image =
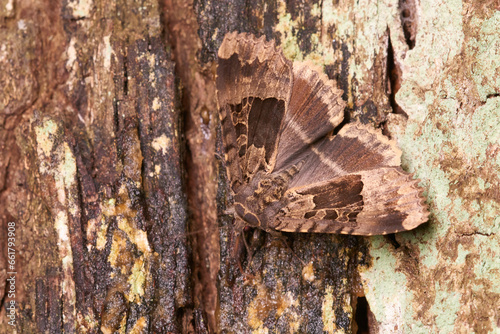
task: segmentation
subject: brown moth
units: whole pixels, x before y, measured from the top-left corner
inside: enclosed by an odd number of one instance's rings
[[[277,231],[335,233],[362,235],[378,235],[410,230],[427,221],[428,213],[418,181],[400,167],[401,152],[393,142],[372,127],[355,122],[344,125],[337,135],[332,135],[333,130],[342,122],[345,104],[335,83],[306,63],[288,61],[275,44],[249,34],[239,34],[235,32],[226,35],[219,50],[216,82],[227,168],[231,188],[234,193],[235,228],[240,234],[245,226],[257,227],[275,235]]]

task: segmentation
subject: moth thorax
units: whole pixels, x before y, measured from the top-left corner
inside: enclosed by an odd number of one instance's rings
[[[283,194],[285,190],[284,185],[285,181],[281,178],[274,178],[272,179],[263,179],[259,184],[258,189],[254,193],[254,197],[261,200],[262,204],[266,205],[281,199]]]
[[[258,171],[253,177],[248,184],[242,187],[235,196],[235,211],[241,219],[251,226],[257,226],[261,228],[266,229],[270,220],[274,219],[275,214],[286,204],[287,200],[284,195],[288,188],[290,180],[298,172],[298,167],[292,166],[287,169],[274,173],[269,174],[263,171]]]
[[[277,173],[269,174],[260,174],[260,179],[255,190],[254,189],[253,195],[248,197],[246,202],[247,202],[248,207],[252,208],[254,212],[258,214],[262,213],[266,207],[275,202],[282,201],[283,196],[288,188],[289,181],[297,171],[296,167],[293,166]]]

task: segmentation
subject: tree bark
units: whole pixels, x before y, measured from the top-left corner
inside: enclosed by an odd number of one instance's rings
[[[23,332],[112,333],[118,330],[129,332],[181,332],[185,306],[191,305],[189,253],[186,230],[187,208],[182,163],[180,109],[174,66],[162,35],[159,5],[154,2],[144,2],[140,5],[126,2],[59,3],[39,1],[32,7],[19,3],[18,14],[21,18],[5,22],[7,35],[17,32],[23,38],[11,40],[11,75],[5,81],[15,89],[3,93],[11,99],[4,113],[4,119],[14,123],[7,135],[17,134],[18,149],[4,148],[21,156],[16,167],[20,175],[5,190],[10,193],[3,218],[16,223],[16,295],[17,311],[16,328]],[[17,87],[30,88],[34,97],[14,108]],[[30,79],[37,83],[26,87]]]
[[[500,211],[500,93],[499,12],[497,2],[386,0],[376,1],[243,1],[169,0],[159,1],[31,1],[0,1],[0,140],[0,245],[0,333],[10,333],[13,327],[22,333],[138,333],[237,333],[260,332],[328,333],[493,332],[500,327],[499,247]],[[346,121],[356,119],[380,128],[398,142],[403,154],[403,168],[422,180],[431,213],[430,222],[413,231],[387,237],[363,237],[311,234],[286,234],[287,245],[260,231],[246,231],[252,254],[234,237],[232,216],[227,214],[232,202],[224,166],[214,80],[217,50],[225,34],[234,30],[274,38],[289,60],[309,60],[319,65],[343,90],[347,102]]]

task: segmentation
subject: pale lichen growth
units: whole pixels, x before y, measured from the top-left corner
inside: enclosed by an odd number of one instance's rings
[[[109,198],[101,203],[101,212],[106,216],[110,217],[115,215],[116,209],[115,211],[116,205],[116,199],[114,198]]]
[[[17,24],[19,30],[26,31],[27,29],[26,21],[21,19],[21,20],[18,21]]]
[[[132,225],[126,217],[117,216],[118,227],[128,235],[129,241],[136,245],[139,250],[143,253],[148,253],[151,251],[148,240],[146,232],[132,226]]]
[[[154,54],[149,54],[147,57],[150,67],[149,78],[149,82],[152,87],[152,88],[156,88],[156,81],[157,83],[155,71],[156,65],[156,55]]]
[[[277,282],[275,291],[269,291],[261,280],[260,276],[256,285],[257,290],[257,294],[248,307],[248,323],[251,328],[253,333],[267,333],[268,329],[264,325],[264,320],[268,317],[270,312],[272,311],[276,312],[276,318],[286,316],[295,329],[300,326],[300,319],[297,313],[289,307],[293,306],[298,307],[298,301],[294,299],[291,292],[284,294],[281,281]]]
[[[291,19],[291,14],[286,12],[286,8],[285,3],[281,3],[278,7],[278,11],[279,21],[274,30],[281,34],[281,48],[284,54],[288,59],[295,60],[303,60],[303,56],[298,44],[297,38],[291,32],[298,27],[298,23]]]
[[[107,238],[106,237],[108,229],[108,224],[104,216],[102,216],[100,227],[97,236],[96,246],[98,250],[103,250],[105,247]]]
[[[70,243],[69,236],[68,217],[64,211],[59,211],[55,217],[54,226],[58,236],[58,244],[59,250],[62,260],[66,265],[71,267],[72,271],[72,251]]]
[[[336,320],[334,302],[335,300],[333,286],[327,286],[325,290],[325,294],[323,298],[322,310],[323,330],[328,333],[344,333],[343,329],[339,329],[336,325]]]
[[[156,64],[156,55],[152,53],[153,54],[148,55],[148,57],[147,57],[149,62],[150,68],[155,68]]]
[[[112,56],[114,52],[111,46],[110,41],[111,35],[109,35],[103,37],[104,44],[103,55],[103,65],[105,69],[109,70],[111,66],[111,56]]]
[[[91,9],[92,9],[93,5],[93,1],[91,0],[77,0],[73,1],[69,0],[67,6],[68,8],[72,9],[72,14],[73,18],[78,19],[85,18],[89,17]]]
[[[69,222],[67,214],[63,211],[59,211],[55,217],[54,226],[58,236],[58,242],[57,240],[60,260],[61,258],[63,277],[61,283],[60,283],[63,296],[65,301],[69,303],[69,305],[65,305],[65,312],[71,312],[68,314],[63,314],[67,317],[70,313],[74,320],[75,319],[76,313],[75,307],[76,301],[76,296],[75,283],[73,279],[73,274],[74,270],[73,265],[73,256],[69,234]]]
[[[155,97],[152,104],[152,108],[154,111],[158,111],[161,107],[161,103],[158,97]]]
[[[72,151],[67,143],[63,143],[62,147],[58,147],[63,149],[62,158],[58,167],[58,172],[54,176],[56,181],[56,185],[59,201],[67,206],[70,214],[74,215],[79,210],[76,186],[77,170],[75,158]]]
[[[286,12],[286,7],[285,3],[280,3],[278,6],[278,15],[279,21],[274,30],[281,34],[281,44],[280,46],[284,54],[288,59],[296,61],[308,60],[317,65],[322,67],[326,65],[333,64],[334,60],[334,53],[331,45],[331,41],[328,41],[326,32],[328,28],[325,24],[329,23],[323,19],[317,21],[322,23],[321,27],[318,22],[317,33],[310,34],[310,42],[313,47],[312,51],[305,55],[303,53],[300,49],[297,37],[291,32],[297,30],[300,26],[303,19],[300,15],[297,19],[293,20],[290,13]],[[320,17],[324,14],[321,9],[317,4],[314,4],[311,9],[311,14],[314,16]],[[324,5],[328,10],[328,5]],[[330,9],[333,11],[333,5]]]
[[[5,17],[11,17],[9,16],[13,15],[14,7],[14,0],[8,0],[8,1],[5,5]]]
[[[314,271],[313,262],[311,262],[303,268],[302,272],[302,276],[304,279],[305,280],[309,282],[313,282],[315,279]]]
[[[71,38],[70,42],[66,51],[67,61],[66,59],[66,64],[65,66],[67,71],[71,72],[77,58],[77,54],[75,46],[76,42],[76,38],[72,37],[74,38]]]
[[[167,150],[170,145],[171,140],[164,134],[161,135],[161,136],[154,139],[151,145],[157,152],[161,151],[163,153],[161,154],[166,154]]]
[[[87,250],[90,252],[92,250],[93,246],[92,240],[93,242],[95,235],[95,234],[97,230],[97,225],[98,221],[96,218],[92,218],[87,221],[87,229],[86,233],[87,243]]]
[[[67,83],[69,90],[73,90],[74,85],[75,81],[75,71],[77,70],[78,66],[76,59],[77,54],[76,53],[76,38],[72,37],[66,50],[66,57],[68,58],[66,61],[66,69],[70,74],[70,78],[67,82]],[[82,123],[86,123],[82,116],[78,112],[78,117]]]
[[[131,334],[139,334],[148,332],[148,322],[144,316],[138,319],[129,332]]]
[[[37,152],[39,156],[49,157],[52,150],[54,144],[53,142],[53,138],[57,131],[58,127],[56,123],[52,120],[48,120],[43,122],[42,126],[36,126],[35,130],[37,145]],[[39,172],[45,173],[47,170],[42,170]]]
[[[76,214],[78,209],[77,196],[75,184],[76,176],[76,163],[75,158],[68,144],[64,141],[56,146],[59,128],[57,124],[53,120],[47,119],[42,121],[40,125],[35,126],[34,130],[36,142],[36,150],[38,157],[40,174],[49,179],[54,181],[55,185],[55,197],[52,193],[49,197],[55,202],[49,201],[54,219],[54,228],[57,234],[57,245],[63,273],[61,284],[62,291],[65,303],[63,311],[63,317],[68,317],[68,321],[73,321],[76,316],[75,306],[76,298],[75,283],[73,279],[73,257],[70,236],[69,220],[68,213],[72,215]],[[64,208],[68,208],[67,212]]]
[[[146,280],[146,276],[144,268],[144,257],[142,256],[136,259],[130,275],[128,279],[128,283],[130,284],[130,289],[129,293],[127,297],[130,302],[140,303],[141,298],[144,294],[144,285]]]
[[[73,11],[73,18],[78,19],[89,17],[91,11],[93,6],[94,5],[92,0],[79,0],[71,1],[72,0],[68,1],[68,8],[72,9]]]
[[[118,260],[121,254],[126,250],[127,244],[127,239],[123,237],[120,233],[119,233],[114,232],[113,235],[111,243],[111,247],[110,252],[108,257],[108,261],[113,268],[118,268],[119,265],[119,261]],[[126,266],[122,266],[124,267],[119,268],[121,270],[122,274],[126,274],[127,270]]]

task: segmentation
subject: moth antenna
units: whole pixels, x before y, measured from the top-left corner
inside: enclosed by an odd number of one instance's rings
[[[304,268],[306,265],[306,263],[299,257],[298,256],[293,250],[290,246],[291,245],[287,245],[287,246],[291,251],[294,256],[303,266]]]
[[[247,252],[248,258],[248,265],[246,266],[251,267],[252,262],[254,253],[251,249],[245,237],[244,232],[239,236],[243,239],[243,241]],[[244,272],[243,274],[245,274]]]
[[[239,249],[240,251],[240,243],[242,239],[248,256],[248,267],[251,266],[251,262],[253,258],[253,252],[250,251],[250,247],[247,242],[245,236],[243,226],[241,229],[235,230],[235,239],[236,241],[233,248],[233,255],[232,253],[233,258],[237,260],[238,267],[242,275],[247,279],[253,279],[256,277],[251,274],[246,272],[243,268],[240,254]]]
[[[214,157],[218,160],[224,162],[225,162],[225,160],[223,156],[218,153],[214,153]]]

